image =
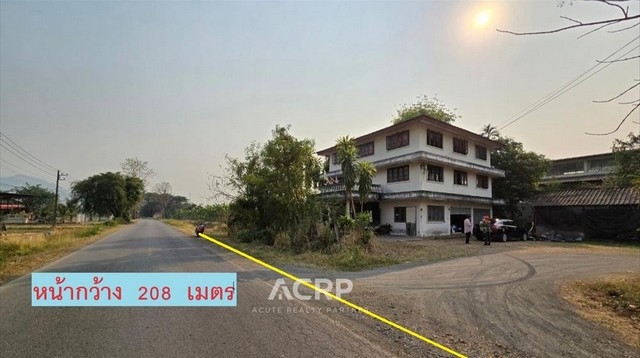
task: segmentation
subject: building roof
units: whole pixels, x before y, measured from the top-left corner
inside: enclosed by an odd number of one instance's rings
[[[0,199],[18,199],[34,197],[39,197],[38,195],[28,194],[9,193],[7,192],[0,192]]]
[[[585,160],[600,158],[604,158],[613,157],[614,153],[610,151],[610,152],[596,154],[586,155],[574,157],[569,157],[554,159],[550,161],[553,163],[568,161]]]
[[[384,133],[390,133],[404,129],[416,123],[428,124],[431,128],[475,138],[474,140],[486,146],[490,149],[498,149],[504,147],[500,142],[489,139],[478,134],[424,115],[421,115],[412,119],[401,122],[361,136],[356,138],[355,139],[356,144],[360,144]],[[317,152],[318,155],[328,155],[335,150],[335,145]]]
[[[538,194],[530,203],[533,207],[550,206],[571,206],[575,207],[588,206],[609,206],[632,205],[640,205],[640,192],[630,187],[622,188],[601,188],[579,189],[564,190]]]

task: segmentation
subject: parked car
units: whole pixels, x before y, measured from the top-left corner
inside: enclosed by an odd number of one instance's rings
[[[513,220],[507,219],[492,219],[492,232],[491,234],[492,240],[504,241],[505,243],[509,239],[514,239],[526,241],[529,237],[526,229],[516,224]],[[475,224],[473,233],[477,240],[483,240],[483,236],[478,224]]]

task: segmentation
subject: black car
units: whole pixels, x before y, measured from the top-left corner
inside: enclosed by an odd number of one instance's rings
[[[506,242],[509,239],[513,239],[526,241],[529,237],[526,229],[516,224],[513,220],[507,219],[494,219],[491,226],[492,230],[491,235],[492,240],[502,241]],[[483,235],[480,229],[478,224],[475,224],[473,233],[477,240],[484,240]]]

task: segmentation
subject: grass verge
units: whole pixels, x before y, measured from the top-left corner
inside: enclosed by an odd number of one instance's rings
[[[434,239],[401,240],[392,238],[376,238],[372,240],[371,247],[366,251],[359,247],[349,246],[332,253],[327,253],[308,251],[296,254],[289,251],[283,251],[271,246],[257,242],[245,243],[233,238],[227,237],[224,224],[214,224],[206,228],[205,233],[265,262],[275,265],[289,264],[298,266],[345,271],[359,271],[405,263],[416,262],[437,262],[462,257],[474,256],[489,252],[494,253],[514,250],[541,243],[519,242],[500,243],[493,245],[490,251],[479,241],[474,241],[469,245],[464,245],[464,237],[458,236]],[[177,228],[189,236],[195,236],[194,230],[197,223],[183,220],[163,220],[164,222]]]
[[[0,284],[4,283],[21,276],[60,258],[117,230],[118,223],[110,221],[98,224],[70,225],[60,225],[53,230],[47,225],[31,225],[27,227],[18,226],[9,228],[10,235],[0,237]]]
[[[629,273],[625,274],[610,275],[586,281],[577,281],[565,284],[561,289],[562,297],[576,306],[579,315],[586,319],[596,322],[616,332],[624,341],[633,346],[640,348],[640,273]]]

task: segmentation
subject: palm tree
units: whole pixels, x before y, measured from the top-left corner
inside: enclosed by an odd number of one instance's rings
[[[494,126],[490,124],[486,124],[482,129],[481,135],[487,138],[494,140],[498,139],[500,136],[499,130]]]
[[[354,139],[347,136],[338,138],[336,146],[338,158],[341,165],[342,172],[345,189],[346,204],[345,207],[345,215],[350,217],[350,213],[354,207],[352,195],[352,190],[355,185],[356,180],[355,163],[358,157],[357,150]]]
[[[362,161],[357,163],[356,162],[355,171],[358,177],[358,192],[360,199],[361,208],[361,212],[363,211],[363,207],[367,200],[372,188],[372,180],[376,173],[376,169],[374,165],[367,161]]]

